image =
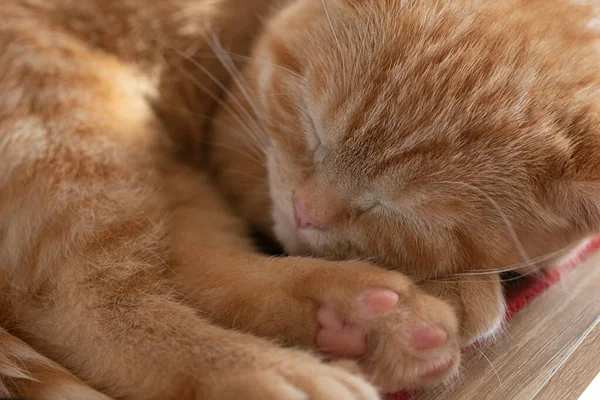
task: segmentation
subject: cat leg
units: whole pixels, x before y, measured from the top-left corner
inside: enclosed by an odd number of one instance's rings
[[[280,348],[265,340],[220,328],[199,317],[196,311],[183,304],[168,279],[170,253],[165,225],[168,215],[161,192],[162,180],[158,170],[159,158],[152,155],[169,151],[162,141],[164,132],[147,101],[148,83],[134,70],[57,32],[50,41],[32,38],[9,42],[21,47],[13,52],[9,63],[3,64],[0,50],[0,65],[9,65],[0,81],[0,91],[19,95],[0,111],[0,308],[3,325],[49,359],[56,360],[92,387],[118,399],[204,400],[305,398],[318,399],[376,399],[377,394],[371,385],[343,369],[324,364],[308,353]],[[210,259],[195,262],[218,268]],[[217,213],[206,203],[205,215]]]
[[[282,349],[254,337],[218,328],[197,318],[193,311],[164,296],[155,294],[139,296],[121,292],[115,293],[104,301],[115,303],[111,310],[102,310],[102,316],[90,308],[84,296],[100,300],[91,289],[74,297],[79,299],[77,307],[62,306],[58,311],[46,306],[42,312],[28,308],[27,320],[20,323],[20,330],[39,348],[61,360],[94,386],[117,398],[128,399],[195,399],[210,400],[231,399],[272,400],[287,398],[374,400],[378,398],[377,392],[364,381],[343,369],[326,365],[307,353]],[[42,379],[36,398],[64,398],[109,399],[89,389],[87,393],[65,371],[65,375],[33,375]],[[32,387],[23,393],[36,393],[36,388]],[[81,306],[87,309],[86,316],[81,315]],[[126,282],[112,282],[118,285]],[[38,320],[30,320],[34,315]]]
[[[56,170],[49,168],[36,173],[53,182],[55,192],[40,193],[41,187],[11,187],[12,201],[4,206],[0,218],[4,224],[3,239],[0,255],[5,262],[1,310],[8,310],[7,323],[34,348],[65,366],[92,386],[120,399],[275,399],[284,398],[345,399],[377,399],[377,393],[370,385],[345,370],[324,364],[308,353],[280,348],[262,339],[217,327],[198,317],[196,312],[183,304],[165,277],[169,268],[166,263],[169,253],[160,205],[161,201],[155,190],[142,190],[149,182],[125,178],[124,173],[115,171],[116,176],[101,174],[74,182],[67,179],[55,181]],[[85,154],[72,155],[84,163]],[[213,267],[209,260],[197,260],[200,265],[206,263]],[[205,208],[207,216],[217,211]]]
[[[499,331],[504,320],[505,314],[505,303],[501,281],[498,273],[464,276],[457,276],[443,279],[422,282],[418,285],[427,293],[446,301],[453,307],[458,317],[460,329],[460,346],[467,346],[477,341],[491,337]]]
[[[179,169],[172,171],[163,189],[170,197],[172,211],[168,225],[171,248],[172,279],[178,291],[184,294],[186,301],[220,325],[275,339],[285,344],[319,349],[334,356],[358,358],[364,373],[382,389],[390,391],[440,382],[456,372],[460,358],[456,317],[448,304],[423,292],[402,274],[361,262],[334,262],[318,259],[295,257],[274,258],[258,254],[249,242],[243,224],[227,208],[222,200],[202,183],[203,178],[192,171]]]
[[[97,400],[110,400],[109,397],[93,389],[55,362],[47,358],[33,349],[25,343],[0,327],[0,397],[10,397],[29,398],[39,400],[78,400],[82,399]]]

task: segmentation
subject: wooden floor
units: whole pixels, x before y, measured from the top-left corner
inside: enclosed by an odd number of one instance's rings
[[[561,282],[549,289],[511,319],[507,325],[505,333],[495,342],[481,346],[465,356],[460,380],[446,388],[440,388],[419,394],[413,400],[530,400],[576,400],[600,372],[600,254],[596,254],[584,264],[567,273]]]

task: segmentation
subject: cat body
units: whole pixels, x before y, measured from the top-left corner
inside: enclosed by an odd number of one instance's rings
[[[591,7],[557,1],[507,1],[492,5],[484,1],[330,0],[251,0],[74,1],[5,0],[0,7],[0,220],[0,362],[1,394],[36,398],[211,399],[246,398],[376,399],[376,387],[388,391],[438,383],[457,373],[461,346],[499,330],[504,308],[498,267],[531,268],[598,230],[597,156],[597,33],[588,23]],[[277,239],[293,257],[275,258],[258,253],[248,237],[247,222]],[[358,361],[327,364],[300,347]]]

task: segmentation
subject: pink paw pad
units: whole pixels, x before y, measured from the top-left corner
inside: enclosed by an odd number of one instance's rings
[[[321,307],[317,313],[317,319],[321,326],[321,328],[317,335],[316,341],[317,347],[323,352],[338,357],[358,357],[364,355],[367,350],[366,336],[364,331],[359,327],[345,323],[339,315],[333,310],[327,307]]]
[[[421,351],[422,350],[428,350],[437,348],[445,344],[448,338],[448,335],[446,331],[438,327],[432,326],[422,326],[413,331],[410,338],[410,345],[413,349]]]
[[[340,357],[359,357],[367,353],[367,348],[366,334],[362,328],[345,322],[339,314],[333,309],[326,307],[321,307],[317,313],[317,319],[321,327],[316,339],[317,347],[322,351],[333,356]],[[370,316],[376,316],[392,309],[397,305],[399,298],[398,294],[390,290],[384,289],[371,289],[362,293],[358,298],[359,306],[362,312]]]
[[[385,289],[371,289],[366,291],[358,298],[363,311],[370,315],[378,315],[394,308],[397,304],[399,299],[399,295],[393,291]]]

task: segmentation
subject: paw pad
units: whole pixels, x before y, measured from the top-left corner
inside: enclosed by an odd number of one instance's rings
[[[438,327],[432,326],[423,326],[413,330],[410,340],[410,345],[413,349],[421,351],[434,349],[440,347],[445,344],[448,338],[448,335],[446,331]]]
[[[378,315],[394,308],[398,304],[399,296],[396,292],[386,289],[369,289],[362,294],[359,298],[359,302],[364,312],[369,315]]]
[[[338,357],[359,357],[364,355],[367,351],[366,335],[364,331],[359,327],[345,323],[342,319],[335,311],[327,307],[321,307],[317,313],[317,319],[321,327],[316,339],[317,347],[325,353]]]

